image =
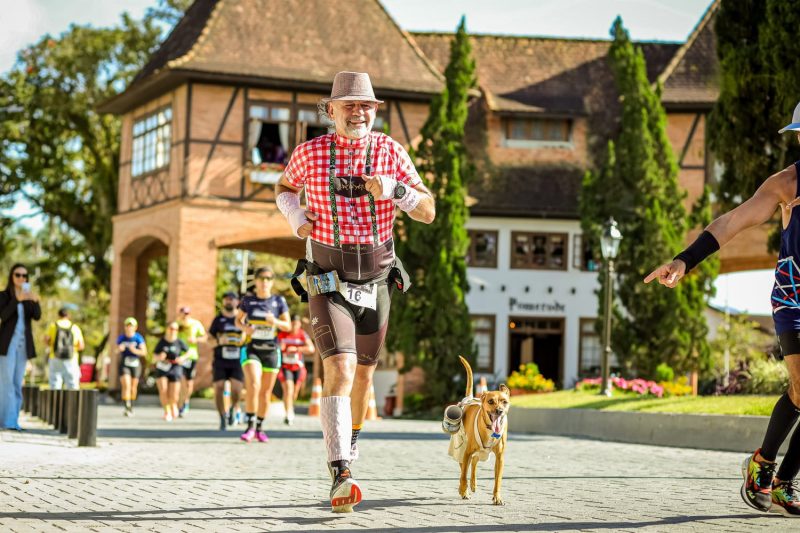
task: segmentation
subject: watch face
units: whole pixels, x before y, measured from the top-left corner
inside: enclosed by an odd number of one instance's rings
[[[406,193],[406,187],[402,184],[397,184],[394,191],[394,199],[401,199]]]

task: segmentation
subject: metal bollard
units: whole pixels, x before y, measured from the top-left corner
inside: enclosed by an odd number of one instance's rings
[[[68,405],[67,407],[68,390],[59,390],[60,396],[60,412],[58,430],[60,434],[67,434],[68,430]]]
[[[52,405],[52,394],[51,396],[52,391],[49,389],[44,389],[44,407],[42,419],[46,425],[50,423],[50,413]]]
[[[30,412],[31,416],[35,417],[39,417],[39,400],[41,392],[39,388],[34,386],[31,392],[31,402],[30,406],[31,408]]]
[[[67,412],[66,416],[67,422],[67,434],[69,439],[75,439],[78,435],[78,416],[79,398],[80,390],[69,390],[67,393]]]
[[[48,389],[48,411],[47,424],[51,426],[53,425],[55,417],[56,403],[56,397],[55,390]]]
[[[50,417],[50,425],[56,430],[58,426],[59,404],[59,390],[52,390],[52,409]]]
[[[30,387],[27,385],[22,385],[22,412],[29,413],[29,403]]]
[[[42,387],[38,392],[38,397],[37,416],[42,420],[44,420],[45,412],[45,407],[46,403],[45,398],[45,391]]]
[[[98,399],[98,390],[81,390],[79,397],[78,447],[91,446],[96,446],[97,415]]]

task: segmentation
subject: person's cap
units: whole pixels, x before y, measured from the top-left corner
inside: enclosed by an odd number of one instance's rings
[[[222,295],[223,299],[225,298],[229,298],[238,299],[238,296],[236,292],[232,291],[227,291]]]
[[[179,312],[186,314],[189,314],[191,310],[189,306],[183,306],[179,308]]]
[[[787,131],[795,131],[800,130],[800,103],[798,103],[794,110],[791,123],[779,130],[779,133],[783,133]]]
[[[129,317],[124,320],[124,324],[125,326],[129,325],[138,326],[138,321],[133,317]]]
[[[334,79],[330,97],[322,99],[325,103],[336,100],[367,101],[379,104],[383,103],[383,101],[376,99],[368,73],[353,72],[343,71],[336,74]]]
[[[63,317],[64,317],[68,316],[69,312],[69,310],[65,307],[63,307],[58,310],[58,316]]]

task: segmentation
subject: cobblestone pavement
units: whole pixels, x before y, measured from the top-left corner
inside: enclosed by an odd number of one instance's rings
[[[352,467],[366,498],[353,514],[339,515],[330,512],[327,499],[330,482],[324,463],[324,453],[318,419],[300,416],[293,427],[282,426],[279,412],[269,420],[270,443],[240,443],[239,431],[217,432],[215,412],[195,408],[188,417],[169,424],[160,420],[157,407],[140,407],[133,418],[123,418],[121,407],[100,406],[98,448],[82,448],[30,420],[23,420],[28,432],[0,432],[0,531],[320,531],[401,530],[421,533],[503,531],[747,531],[771,528],[800,530],[800,522],[750,510],[739,498],[741,454],[645,446],[536,435],[513,435],[509,439],[503,489],[506,506],[492,506],[493,458],[479,465],[478,491],[470,501],[461,500],[457,495],[458,465],[446,454],[448,441],[435,422],[386,420],[368,423],[360,441],[362,457]]]

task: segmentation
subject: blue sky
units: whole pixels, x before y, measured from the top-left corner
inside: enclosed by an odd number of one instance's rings
[[[619,14],[635,40],[684,41],[709,5],[711,0],[404,0],[382,0],[383,4],[403,29],[419,31],[453,31],[462,14],[466,15],[469,32],[481,33],[606,38],[613,19]],[[13,64],[17,50],[35,41],[45,33],[59,34],[73,24],[112,25],[118,21],[121,13],[126,11],[139,18],[147,7],[155,5],[156,0],[0,0],[0,72],[7,71]],[[720,277],[717,283],[718,294],[712,303],[721,306],[725,305],[759,314],[770,314],[770,305],[767,296],[773,280],[771,271],[755,271]],[[28,206],[20,205],[13,212],[21,215],[28,210]]]

